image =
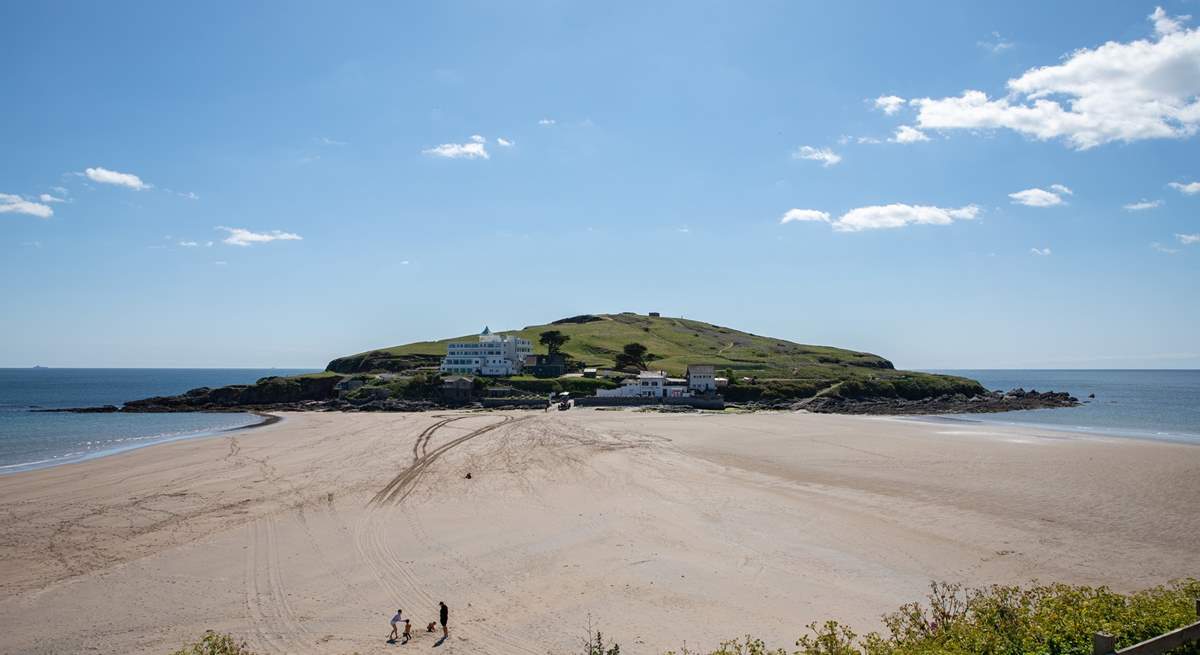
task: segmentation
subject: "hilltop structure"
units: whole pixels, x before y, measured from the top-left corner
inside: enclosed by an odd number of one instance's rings
[[[500,334],[492,334],[486,326],[479,336],[477,342],[452,342],[447,345],[447,355],[443,358],[439,368],[442,373],[457,374],[477,374],[487,376],[510,376],[520,373],[526,358],[532,354],[532,341],[523,338]]]

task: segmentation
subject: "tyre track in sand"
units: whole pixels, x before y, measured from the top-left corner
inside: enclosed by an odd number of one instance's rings
[[[413,449],[415,459],[413,464],[393,478],[389,483],[374,496],[368,505],[378,505],[397,504],[403,501],[413,490],[425,471],[444,454],[465,442],[492,431],[502,426],[527,420],[528,417],[516,418],[506,415],[501,421],[472,431],[467,434],[452,440],[436,448],[431,452],[426,452],[429,440],[438,429],[448,423],[468,417],[462,416],[442,420],[427,428],[418,436]]]

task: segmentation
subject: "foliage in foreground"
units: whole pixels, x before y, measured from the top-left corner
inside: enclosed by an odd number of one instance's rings
[[[959,585],[934,583],[925,603],[910,603],[883,617],[886,634],[872,632],[860,638],[851,628],[834,621],[809,624],[809,633],[797,640],[794,655],[1091,655],[1093,633],[1104,632],[1115,636],[1120,649],[1197,621],[1194,600],[1200,596],[1200,580],[1189,579],[1127,595],[1116,593],[1106,588],[1067,585],[1001,586],[967,589]],[[749,637],[724,643],[709,655],[788,655],[786,648],[771,649],[760,640]],[[1200,655],[1200,643],[1195,643],[1170,651],[1175,655]],[[700,655],[685,649],[677,655]]]
[[[208,630],[200,640],[172,653],[171,655],[253,655],[245,646],[245,642],[237,642],[232,636],[225,634],[219,634]]]

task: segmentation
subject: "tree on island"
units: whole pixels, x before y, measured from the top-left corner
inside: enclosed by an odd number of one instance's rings
[[[540,333],[539,338],[539,343],[547,347],[548,355],[553,356],[559,354],[563,345],[570,340],[570,336],[562,334],[559,330],[551,330]]]
[[[657,357],[649,353],[647,347],[639,343],[634,342],[625,345],[622,352],[616,355],[615,360],[616,367],[621,369],[628,368],[636,368],[640,370],[646,370],[648,362]]]

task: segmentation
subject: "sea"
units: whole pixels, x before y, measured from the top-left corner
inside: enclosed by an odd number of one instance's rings
[[[248,413],[82,414],[34,411],[40,409],[99,406],[159,395],[174,395],[197,387],[249,383],[266,376],[312,372],[306,369],[36,369],[0,369],[0,474],[77,462],[164,442],[205,437],[256,424],[262,418]],[[956,415],[937,419],[1031,426],[1132,438],[1165,440],[1200,444],[1200,370],[940,370],[936,372],[972,377],[990,389],[1013,389],[1067,391],[1084,401],[1080,407],[985,414]]]
[[[120,405],[127,401],[154,396],[178,394],[193,388],[250,383],[269,375],[290,375],[312,371],[305,369],[141,369],[0,368],[0,474],[10,473],[82,461],[159,443],[208,436],[259,423],[263,418],[250,413],[83,414],[35,411],[41,409]]]
[[[1021,425],[1123,437],[1162,440],[1200,444],[1200,370],[1155,369],[1151,370],[1108,370],[992,369],[988,370],[936,370],[931,372],[963,376],[977,380],[988,389],[1006,391],[1017,388],[1042,391],[1066,391],[1083,401],[1078,407],[1018,411],[989,414],[953,415],[952,419],[981,423]]]

